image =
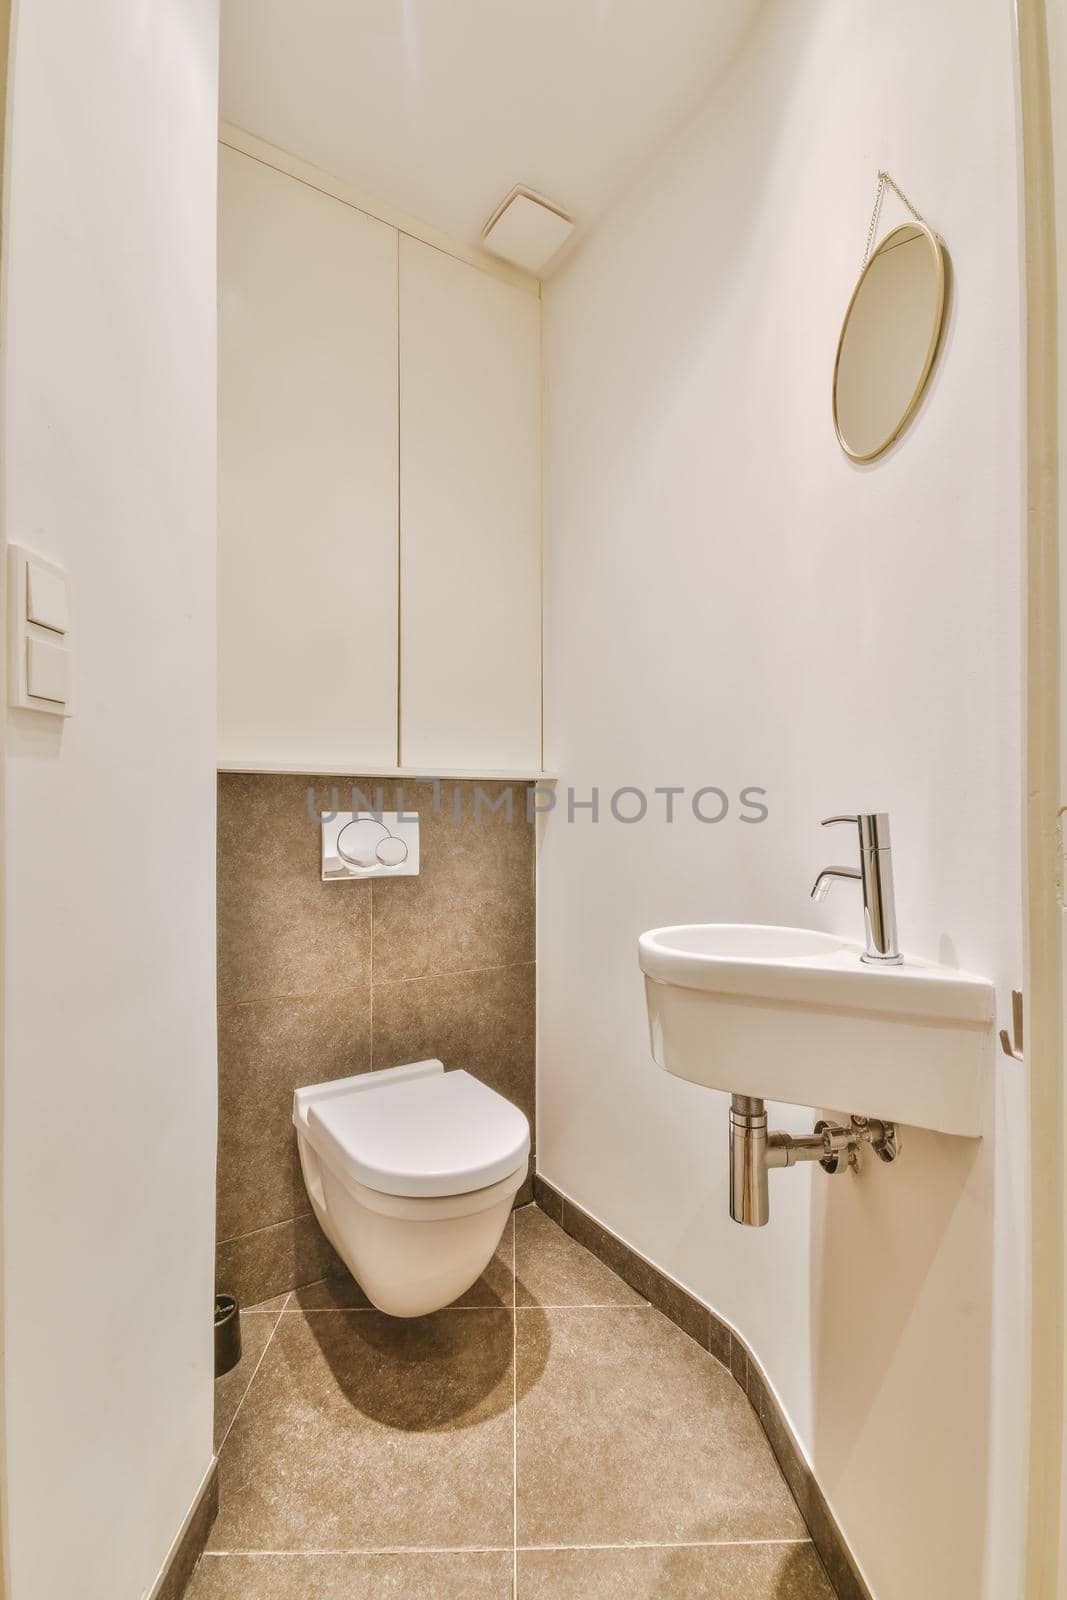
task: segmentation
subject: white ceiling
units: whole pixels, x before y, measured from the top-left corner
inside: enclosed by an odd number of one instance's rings
[[[517,182],[549,196],[586,227],[697,108],[735,49],[758,0],[223,0],[221,113],[227,120],[344,179],[368,194],[474,244],[487,217]]]

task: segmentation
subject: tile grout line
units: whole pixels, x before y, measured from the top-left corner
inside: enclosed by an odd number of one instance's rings
[[[384,978],[377,980],[377,985],[382,987],[423,982],[433,980],[464,976],[510,971],[528,967],[536,967],[536,959],[526,960],[465,968],[425,972],[404,977]]]
[[[276,1319],[256,1365],[242,1394],[224,1434],[215,1452],[216,1457],[220,1456],[223,1448],[235,1423],[263,1362],[279,1326],[285,1309],[285,1305],[276,1313]],[[291,1291],[286,1300],[286,1305],[291,1295]]]
[[[516,1311],[523,1312],[552,1310],[569,1311],[604,1310],[627,1311],[659,1310],[647,1301],[639,1301],[554,1303],[540,1302],[517,1306]]]
[[[568,1312],[573,1311],[605,1310],[639,1312],[659,1309],[646,1302],[560,1303],[534,1303],[509,1306],[499,1303],[448,1305],[429,1315],[437,1316],[478,1311],[493,1311],[519,1314],[555,1310]],[[377,1308],[363,1305],[305,1307],[297,1304],[277,1314],[310,1316],[373,1313]],[[245,1315],[273,1315],[277,1313],[253,1309],[241,1311]],[[318,1285],[300,1285],[301,1289]]]
[[[365,1547],[346,1548],[254,1549],[237,1548],[226,1550],[204,1550],[203,1558],[228,1558],[239,1557],[259,1559],[269,1558],[346,1557],[394,1555],[492,1554],[510,1554],[510,1546],[388,1546],[382,1547],[369,1546]]]
[[[305,1220],[313,1215],[310,1209],[291,1217],[285,1218],[265,1224],[259,1227],[240,1234],[217,1240],[217,1248],[221,1248],[225,1245],[236,1243],[264,1232]]]
[[[536,958],[526,958],[521,960],[467,968],[428,971],[403,977],[387,977],[355,987],[346,987],[335,990],[301,989],[279,994],[255,996],[249,998],[222,1000],[220,1004],[235,1008],[247,1008],[297,1000],[311,1000],[321,998],[355,997],[363,988],[384,987],[457,977],[509,971],[537,966]]]
[[[483,1554],[510,1553],[510,1546],[366,1546],[365,1547],[280,1549],[252,1549],[244,1548],[204,1550],[203,1559],[235,1557],[263,1558],[344,1557],[392,1555]],[[647,1541],[594,1544],[543,1544],[516,1547],[524,1553],[556,1551],[617,1550],[696,1550],[730,1548],[787,1547],[811,1546],[810,1538],[745,1539],[665,1542]]]
[[[812,1544],[810,1537],[798,1538],[777,1537],[779,1538],[664,1542],[654,1541],[633,1541],[625,1543],[554,1544],[533,1545],[519,1547],[525,1552],[548,1551],[628,1550],[714,1549],[725,1548],[752,1548],[765,1546],[782,1547],[808,1546]]]
[[[514,1208],[511,1213],[512,1255],[512,1317],[513,1341],[513,1529],[513,1600],[518,1600],[518,1515],[517,1492],[517,1326],[517,1231],[516,1214]]]

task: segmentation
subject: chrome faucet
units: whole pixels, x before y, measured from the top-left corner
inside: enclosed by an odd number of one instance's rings
[[[814,900],[824,900],[835,879],[857,880],[862,884],[866,947],[861,959],[870,964],[900,964],[903,959],[898,947],[888,813],[829,817],[823,820],[822,826],[849,823],[859,828],[860,868],[829,867],[820,872],[811,891]]]

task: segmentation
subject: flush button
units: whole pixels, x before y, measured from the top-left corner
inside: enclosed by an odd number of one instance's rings
[[[28,621],[64,635],[68,628],[68,611],[66,585],[63,574],[38,564],[30,558],[26,566],[26,616]]]
[[[70,680],[70,655],[66,648],[31,636],[27,641],[27,692],[31,697],[61,704],[65,704],[69,696]]]
[[[325,812],[321,814],[322,882],[338,882],[369,877],[381,879],[419,875],[419,822],[418,813],[400,812]],[[398,804],[403,791],[398,787]]]
[[[395,867],[403,864],[408,856],[408,848],[403,839],[395,836],[390,836],[379,843],[376,848],[376,858],[378,862],[387,867]]]

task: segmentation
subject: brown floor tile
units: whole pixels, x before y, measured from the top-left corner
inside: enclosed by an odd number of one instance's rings
[[[215,1380],[214,1434],[214,1447],[217,1452],[236,1414],[277,1323],[278,1314],[250,1314],[243,1311],[241,1318],[242,1356],[236,1366]]]
[[[516,1237],[516,1304],[521,1305],[631,1305],[643,1303],[640,1296],[595,1257],[569,1237],[538,1208],[531,1206],[515,1213]]]
[[[340,1270],[340,1262],[313,1215],[309,1214],[220,1243],[216,1252],[216,1284],[219,1291],[235,1295],[241,1305],[255,1305],[296,1285],[314,1282]]]
[[[415,1600],[511,1600],[513,1556],[506,1551],[311,1555],[205,1555],[186,1594],[186,1600]]]
[[[366,986],[350,994],[223,1004],[219,1008],[219,1080],[218,1237],[224,1241],[296,1216],[309,1209],[291,1119],[294,1088],[370,1070],[370,986]]]
[[[513,1281],[513,1222],[509,1217],[496,1252],[479,1280],[453,1303],[459,1307],[510,1307],[512,1303]],[[289,1310],[306,1312],[345,1309],[366,1308],[370,1303],[355,1279],[346,1271],[293,1291]]]
[[[526,818],[526,785],[485,782],[442,785],[440,813],[434,812],[432,785],[404,783],[404,806],[420,816],[420,875],[374,884],[374,957],[376,978],[385,981],[482,968],[510,966],[533,961],[535,944],[534,833]],[[483,803],[476,823],[474,811],[476,789],[495,802],[512,790],[512,820],[509,824],[504,807],[494,813]],[[452,800],[454,787],[461,793],[461,819],[455,819]]]
[[[833,1593],[811,1544],[792,1545],[751,1544],[738,1546],[520,1551],[518,1559],[518,1600],[616,1600],[623,1595],[633,1600],[753,1600],[834,1600]]]
[[[568,1199],[564,1205],[564,1226],[567,1232],[610,1268],[642,1298],[652,1304],[705,1349],[709,1346],[710,1324],[708,1308],[671,1280],[642,1255],[606,1229],[594,1218]]]
[[[242,1314],[266,1314],[284,1309],[290,1293],[286,1291],[253,1305],[242,1307]]]
[[[384,983],[375,981],[373,996],[373,1057],[375,1070],[430,1057],[440,1058],[447,1068],[463,1068],[521,1108],[533,1124],[535,1055],[535,967],[531,964],[498,969]]]
[[[307,1316],[285,1313],[220,1455],[220,1513],[209,1543],[213,1550],[352,1550],[403,1547],[506,1547],[512,1539],[513,1416],[512,1315],[505,1310],[468,1310],[404,1322],[370,1311]]]
[[[654,1309],[620,1308],[597,1310],[554,1310],[517,1314],[518,1450],[518,1528],[520,1545],[601,1544],[807,1537],[805,1529],[748,1402],[719,1363]],[[529,1374],[543,1368],[536,1382]]]

